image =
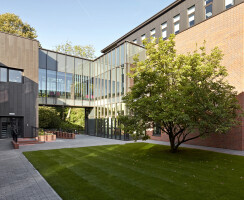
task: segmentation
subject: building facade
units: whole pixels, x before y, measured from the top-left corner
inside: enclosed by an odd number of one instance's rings
[[[195,51],[196,43],[200,45],[206,40],[208,52],[217,45],[225,54],[223,63],[227,68],[229,73],[228,80],[238,91],[240,103],[243,107],[244,75],[244,0],[178,0],[173,3],[108,46],[101,51],[105,54],[94,60],[90,60],[63,54],[45,49],[39,49],[37,41],[22,38],[4,33],[0,33],[0,137],[6,137],[12,125],[18,126],[22,137],[31,137],[31,127],[38,127],[38,105],[82,107],[86,109],[85,130],[87,134],[116,139],[129,139],[126,135],[117,130],[118,122],[116,118],[118,113],[127,114],[127,110],[122,98],[133,84],[127,75],[133,62],[133,56],[139,54],[141,59],[145,59],[145,51],[141,41],[151,37],[167,39],[171,33],[176,34],[176,48],[178,53],[185,53]],[[226,148],[244,150],[244,130],[242,125],[233,129],[225,136],[215,135],[208,138],[195,140],[189,143],[194,144]],[[152,139],[167,141],[167,136],[156,128],[147,132]]]
[[[20,136],[23,137],[31,137],[32,133],[32,127],[38,127],[38,104],[37,100],[38,94],[38,54],[39,42],[35,40],[32,40],[0,32],[0,37],[0,138],[10,137],[12,128],[17,128]]]

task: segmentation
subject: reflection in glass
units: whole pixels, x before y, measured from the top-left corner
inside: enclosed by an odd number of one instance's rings
[[[124,51],[125,53],[124,49],[124,45],[125,44],[121,45],[120,49],[121,47],[121,64],[122,66],[125,62],[125,56]]]
[[[47,96],[50,97],[56,97],[56,71],[48,70],[47,71]]]
[[[0,82],[7,82],[7,68],[4,68],[0,67]]]
[[[121,95],[124,95],[124,65],[122,65],[121,68]]]
[[[73,99],[74,94],[73,81],[73,74],[71,73],[66,73],[66,99]]]
[[[57,88],[56,97],[59,98],[65,98],[65,73],[63,72],[57,72]]]
[[[120,69],[119,66],[116,70],[117,74],[117,82],[116,86],[117,96],[121,95],[120,94]]]
[[[112,97],[115,97],[115,85],[116,79],[115,81],[116,77],[115,69],[113,69],[112,72]]]
[[[9,69],[9,82],[22,83],[22,71],[18,70]]]
[[[111,69],[109,72],[108,86],[108,96],[110,99],[111,95]]]
[[[39,90],[39,97],[45,97],[46,95],[46,70],[44,69],[40,69],[39,67],[39,86],[38,84]]]

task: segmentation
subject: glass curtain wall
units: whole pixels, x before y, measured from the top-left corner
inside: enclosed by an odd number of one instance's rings
[[[128,90],[130,86],[130,82],[128,76],[126,76],[130,69],[130,63],[134,63],[133,58],[135,54],[139,54],[140,59],[141,58],[145,57],[144,48],[128,42],[126,42],[93,61],[63,54],[42,49],[39,52],[39,99],[45,99],[41,103],[62,105],[79,106],[87,107],[88,106],[95,107],[95,118],[115,118],[119,112],[126,114],[125,106],[122,102],[122,97]]]

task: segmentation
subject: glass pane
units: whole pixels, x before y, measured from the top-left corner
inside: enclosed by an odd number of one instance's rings
[[[213,0],[205,0],[205,5],[206,5],[213,2]]]
[[[73,74],[71,73],[66,73],[66,99],[73,99]]]
[[[39,90],[39,97],[46,97],[46,70],[44,69],[39,69],[39,86],[38,84]]]
[[[125,62],[125,57],[124,48],[124,44],[120,46],[121,58],[121,63],[119,64],[123,65]]]
[[[212,16],[212,4],[211,4],[205,8],[206,10],[206,19]]]
[[[116,74],[115,69],[113,69],[112,72],[112,97],[115,97],[115,88]]]
[[[179,23],[175,23],[174,26],[174,33],[177,34],[179,33],[180,25]]]
[[[56,71],[48,70],[47,71],[47,96],[50,97],[56,97]]]
[[[15,70],[9,69],[9,82],[23,83],[22,82],[22,71],[18,70]]]
[[[189,18],[189,27],[193,26],[195,23],[195,18],[194,14],[192,15],[190,15]]]
[[[124,77],[125,79],[124,74],[124,65],[122,65],[121,68],[121,95],[125,94],[124,93]]]
[[[7,68],[0,68],[0,82],[7,82]]]
[[[65,98],[65,73],[63,72],[57,72],[57,88],[56,97],[59,98]]]
[[[58,54],[57,57],[57,71],[64,72],[65,72],[65,60],[66,56],[64,55]]]
[[[47,55],[47,51],[41,50],[39,50],[39,68],[46,69],[46,66],[47,62],[46,64]]]
[[[116,70],[117,74],[117,82],[116,86],[117,96],[121,95],[120,94],[120,75],[121,77],[120,73],[120,69],[119,66]]]
[[[226,8],[227,9],[234,5],[234,0],[225,0],[225,4]]]
[[[180,20],[180,14],[174,17],[174,22],[176,22]]]
[[[166,22],[162,24],[162,29],[168,28],[167,27],[167,22]]]
[[[47,59],[47,69],[50,70],[56,71],[57,69],[57,68],[56,53],[50,52],[48,52]]]
[[[167,29],[163,30],[162,35],[163,39],[166,39],[167,37],[167,30],[165,30]]]
[[[117,62],[116,66],[120,66],[120,48],[117,48],[116,51],[117,54],[116,59],[116,64]]]
[[[188,9],[188,15],[193,14],[191,13],[195,12],[195,6],[192,6],[192,7]]]

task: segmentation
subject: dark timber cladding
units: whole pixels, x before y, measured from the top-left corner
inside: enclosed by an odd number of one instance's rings
[[[0,81],[0,137],[1,135],[1,131],[7,131],[4,129],[9,129],[10,124],[9,123],[14,120],[17,124],[15,125],[19,127],[20,136],[25,137],[32,137],[32,127],[38,127],[38,104],[37,100],[38,94],[38,54],[39,42],[35,40],[32,40],[21,37],[0,32],[0,67],[4,72],[4,70],[8,73],[2,74],[2,78],[8,77],[4,80]],[[22,75],[21,82],[17,80],[20,76],[18,76],[19,71]],[[15,80],[13,76],[17,77]]]
[[[205,15],[205,0],[176,0],[176,1],[150,18],[117,40],[102,50],[101,52],[104,53],[126,41],[131,41],[137,40],[137,44],[142,45],[141,36],[145,34],[148,39],[150,36],[150,31],[154,29],[156,32],[155,37],[157,38],[162,36],[162,24],[167,22],[167,37],[174,32],[173,22],[173,18],[179,14],[180,14],[180,32],[187,30],[189,27],[188,22],[188,18],[187,9],[195,5],[195,25],[196,25],[206,20]],[[212,7],[213,12],[212,15],[213,16],[217,15],[226,10],[225,3],[226,0],[213,0]],[[234,6],[244,2],[244,0],[234,0]]]

